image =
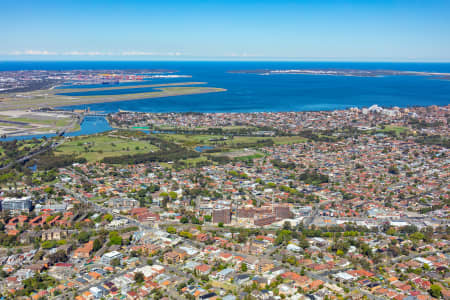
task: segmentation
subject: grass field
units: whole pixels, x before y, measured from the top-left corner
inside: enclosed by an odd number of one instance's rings
[[[66,127],[71,124],[77,125],[71,115],[57,115],[16,110],[17,111],[4,111],[0,113],[0,134],[30,134],[54,132],[61,128]],[[73,127],[78,127],[71,130],[75,130],[80,126],[73,126]]]
[[[303,143],[307,141],[307,139],[303,137],[297,136],[281,136],[279,137],[274,137],[272,138],[275,144],[280,144],[278,145],[284,144],[288,144]]]
[[[213,139],[218,139],[222,138],[222,136],[210,135],[194,135],[172,134],[159,134],[158,136],[166,140],[170,141],[190,147],[194,147],[200,145],[213,145],[216,143],[209,140]]]
[[[233,292],[236,292],[237,290],[237,286],[231,283],[226,281],[222,281],[210,280],[210,282],[213,287],[220,288]]]
[[[36,149],[37,149],[45,142],[42,140],[36,140],[36,142],[35,143],[32,139],[30,140],[25,140],[17,141],[16,144],[16,148],[14,148],[14,152],[12,153],[8,153],[8,155],[6,155],[6,151],[1,145],[0,148],[0,165],[4,165],[7,161],[10,161],[11,157],[11,155],[20,157],[25,155]]]
[[[253,160],[255,159],[264,157],[264,155],[260,153],[256,153],[251,155],[238,156],[234,159],[241,161],[246,161]]]
[[[57,107],[74,105],[122,101],[146,99],[164,97],[209,93],[226,91],[225,89],[201,86],[186,86],[191,85],[203,84],[200,82],[182,82],[171,84],[148,85],[148,87],[153,87],[158,91],[123,94],[84,96],[70,96],[58,95],[59,93],[82,92],[95,91],[118,90],[130,87],[108,87],[93,89],[63,89],[41,90],[24,93],[19,98],[14,94],[8,94],[4,97],[0,107],[0,111],[9,110],[22,110],[43,107]]]
[[[145,141],[134,140],[102,135],[97,136],[92,136],[72,139],[72,141],[66,142],[56,149],[56,154],[74,154],[78,157],[84,157],[90,162],[99,161],[105,157],[119,156],[124,155],[132,155],[140,153],[147,153],[151,151],[158,151],[157,147]]]
[[[22,118],[16,118],[6,117],[0,116],[4,120],[20,122],[34,124],[46,125],[59,127],[63,127],[67,125],[71,122],[71,118],[50,119],[42,119],[26,118],[20,117]]]
[[[149,88],[162,87],[179,86],[194,85],[207,84],[204,82],[182,82],[178,83],[156,84],[141,85],[119,86],[112,86],[96,88],[75,88],[69,89],[71,88],[63,89],[58,89],[52,90],[56,92],[54,93],[60,94],[84,92],[98,91],[117,90],[130,89]]]
[[[399,134],[403,133],[410,130],[408,129],[410,128],[399,126],[391,125],[387,125],[383,128],[385,129],[380,129],[376,131],[381,132],[386,132],[393,131],[397,134]]]
[[[177,143],[181,144],[188,147],[194,147],[202,145],[211,146],[217,145],[224,146],[238,146],[238,144],[243,144],[254,143],[261,140],[273,140],[274,144],[287,144],[302,143],[308,140],[303,137],[296,136],[276,137],[262,137],[240,136],[236,136],[233,138],[229,137],[225,140],[219,140],[225,137],[224,136],[218,135],[194,135],[172,134],[160,134],[159,136],[167,140]]]
[[[24,150],[25,147],[32,148],[36,148],[40,146],[44,142],[41,140],[36,140],[39,142],[35,143],[31,141],[33,140],[23,140],[18,149],[20,151]]]

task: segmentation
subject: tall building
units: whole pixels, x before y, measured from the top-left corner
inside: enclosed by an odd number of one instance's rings
[[[227,224],[231,223],[231,210],[227,208],[228,209],[217,209],[213,210],[212,215],[213,224],[214,223],[220,223]]]
[[[32,201],[30,196],[26,197],[18,198],[5,198],[1,203],[1,209],[4,211],[30,211],[32,208]]]
[[[293,213],[290,210],[289,206],[285,205],[279,205],[274,207],[274,213],[277,219],[284,219],[291,218],[293,217]]]

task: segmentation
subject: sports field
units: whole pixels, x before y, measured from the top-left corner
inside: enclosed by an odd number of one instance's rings
[[[158,150],[158,148],[148,142],[129,138],[114,137],[106,135],[95,135],[93,136],[72,138],[72,140],[65,143],[56,149],[55,154],[74,154],[78,157],[82,157],[91,162],[100,161],[105,157],[109,157],[125,155],[132,155],[140,153],[145,153]]]

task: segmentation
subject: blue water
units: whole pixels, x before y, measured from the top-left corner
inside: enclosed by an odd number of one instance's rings
[[[148,87],[144,88],[127,88],[111,90],[91,91],[81,92],[61,93],[57,95],[76,96],[92,96],[109,95],[130,94],[135,93],[139,93],[152,92],[159,91],[159,89],[151,88],[152,87]]]
[[[84,118],[83,123],[79,126],[81,127],[79,131],[69,133],[64,136],[71,136],[86,135],[111,130],[113,129],[109,124],[106,119],[102,117],[88,116]]]
[[[93,110],[115,112],[120,109],[125,110],[151,112],[236,112],[281,111],[328,110],[341,109],[355,106],[360,107],[376,104],[389,107],[394,106],[404,107],[418,105],[447,105],[450,101],[450,81],[415,76],[356,77],[308,75],[282,75],[262,76],[254,74],[231,74],[226,72],[232,70],[281,69],[322,69],[326,68],[376,70],[401,70],[439,72],[450,72],[450,63],[366,63],[344,62],[125,62],[0,62],[0,70],[39,69],[134,69],[142,68],[179,70],[178,74],[192,75],[192,78],[165,79],[154,79],[150,83],[167,83],[187,81],[198,81],[207,82],[206,86],[225,88],[226,92],[115,102],[64,107],[70,109],[89,107]]]
[[[215,148],[212,146],[197,146],[196,148],[195,146],[195,151],[199,152],[203,152],[207,150],[211,150]]]
[[[64,135],[66,136],[75,136],[92,134],[107,131],[113,129],[106,120],[104,117],[87,116],[80,125],[80,131],[71,132]],[[39,135],[33,135],[17,136],[4,138],[0,138],[0,141],[8,141],[17,139],[22,140],[47,137],[48,138],[56,136],[56,134],[41,134]]]
[[[111,84],[100,84],[102,83],[94,84],[88,84],[82,85],[70,83],[65,84],[55,88],[57,89],[66,89],[68,88],[73,89],[96,88],[120,87],[127,88],[125,87],[153,84],[166,83],[170,80],[171,83],[192,81],[191,78],[155,78],[151,79],[147,79],[140,81],[123,82]],[[185,74],[177,73],[177,75],[183,75]],[[0,65],[1,68],[1,62]]]

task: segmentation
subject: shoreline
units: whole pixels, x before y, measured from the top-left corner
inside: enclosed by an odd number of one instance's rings
[[[126,101],[143,100],[155,98],[162,98],[176,96],[202,94],[227,91],[227,89],[211,87],[173,87],[169,86],[167,87],[157,88],[160,90],[155,92],[138,93],[111,95],[87,96],[80,96],[76,97],[53,94],[45,94],[48,90],[36,92],[26,97],[16,98],[7,100],[0,103],[0,111],[17,110],[27,110],[36,109],[44,107],[53,107],[58,108],[71,106]]]
[[[46,132],[42,133],[38,132],[30,132],[29,134],[9,135],[5,138],[0,138],[0,142],[15,138],[18,139],[27,139],[32,138],[37,135],[42,136],[50,135],[53,136],[57,133],[55,132]],[[189,112],[195,114],[263,114],[268,112],[212,112],[214,113],[207,112]],[[310,112],[328,112],[332,110],[304,110],[302,111],[289,111],[269,112],[271,113],[283,113],[287,114],[291,113]],[[151,112],[127,111],[125,113],[150,114],[166,114],[170,113],[181,114],[185,114],[190,113],[188,112],[163,112],[159,113]],[[103,118],[107,122],[110,129],[127,129],[121,127],[116,124],[113,124],[109,122],[108,118],[101,116],[95,116],[95,118]],[[77,121],[76,125],[65,133],[71,133],[83,130],[82,126]],[[421,106],[410,106],[413,107],[423,107],[423,108],[436,106],[439,107],[448,107],[449,105],[433,105]],[[391,109],[396,106],[383,106],[371,105],[376,106],[382,109]],[[338,111],[343,111],[350,110],[356,106],[354,106],[343,109],[335,110]],[[62,107],[58,108],[62,111],[66,110]],[[99,130],[97,133],[103,132],[105,130]],[[398,107],[401,109],[408,108],[406,107]],[[362,107],[359,109],[366,108],[367,107]],[[119,114],[119,111],[115,112]]]

